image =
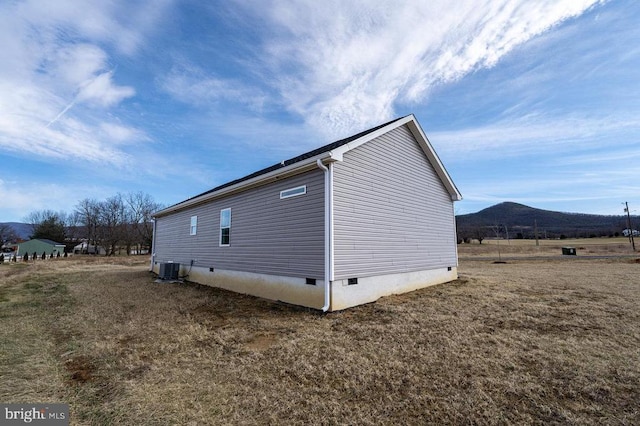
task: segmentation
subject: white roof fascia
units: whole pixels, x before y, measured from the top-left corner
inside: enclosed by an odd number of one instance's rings
[[[255,177],[221,189],[214,192],[203,194],[166,208],[155,213],[153,217],[159,217],[219,198],[249,189],[253,187],[262,185],[279,180],[279,179],[317,168],[317,160],[330,160],[326,162],[333,162],[331,152],[328,151],[312,157]]]

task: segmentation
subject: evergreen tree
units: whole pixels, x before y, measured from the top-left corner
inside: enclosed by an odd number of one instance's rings
[[[66,239],[66,214],[62,213],[57,213],[50,210],[43,210],[45,211],[33,212],[27,217],[27,221],[33,226],[33,233],[31,236],[32,239],[47,239],[56,242],[64,243]]]

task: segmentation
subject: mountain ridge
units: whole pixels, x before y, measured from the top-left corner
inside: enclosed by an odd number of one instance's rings
[[[535,228],[538,228],[539,235],[551,238],[571,237],[613,236],[622,234],[622,230],[627,228],[627,217],[623,215],[597,215],[593,214],[560,212],[535,208],[522,204],[507,201],[489,207],[474,213],[456,216],[459,237],[466,238],[478,233],[483,229],[490,235],[495,231],[506,232],[511,228],[521,238],[530,238],[534,236]],[[632,228],[637,229],[640,217],[631,215]]]
[[[16,236],[24,240],[27,240],[33,232],[33,227],[31,224],[19,222],[1,222],[0,226],[6,226],[12,228]]]

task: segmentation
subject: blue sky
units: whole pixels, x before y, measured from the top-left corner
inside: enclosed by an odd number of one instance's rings
[[[465,199],[455,205],[457,214],[471,213],[506,200],[551,210],[603,214],[622,214],[624,200],[637,215],[640,208],[640,3],[634,0],[388,1],[183,1],[111,1],[107,2],[59,1],[6,1],[0,3],[0,42],[3,47],[0,74],[0,222],[22,221],[29,212],[45,209],[70,212],[85,197],[99,200],[121,193],[144,191],[167,206],[269,165],[400,116],[414,113]]]

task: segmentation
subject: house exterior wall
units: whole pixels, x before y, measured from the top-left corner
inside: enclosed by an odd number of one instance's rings
[[[324,279],[324,176],[322,170],[316,169],[295,176],[176,212],[156,219],[155,250],[155,264],[171,261],[183,264],[182,275],[192,262],[194,267],[230,271],[239,271],[263,275]],[[231,208],[230,246],[220,246],[220,210]],[[296,187],[306,184],[306,194],[280,200],[280,191]],[[197,216],[197,226],[196,235],[190,235],[191,216]]]
[[[334,280],[338,281],[350,278],[380,276],[438,269],[457,268],[457,253],[453,204],[452,198],[407,126],[403,125],[371,141],[345,153],[343,162],[334,163],[333,213],[334,231]]]

